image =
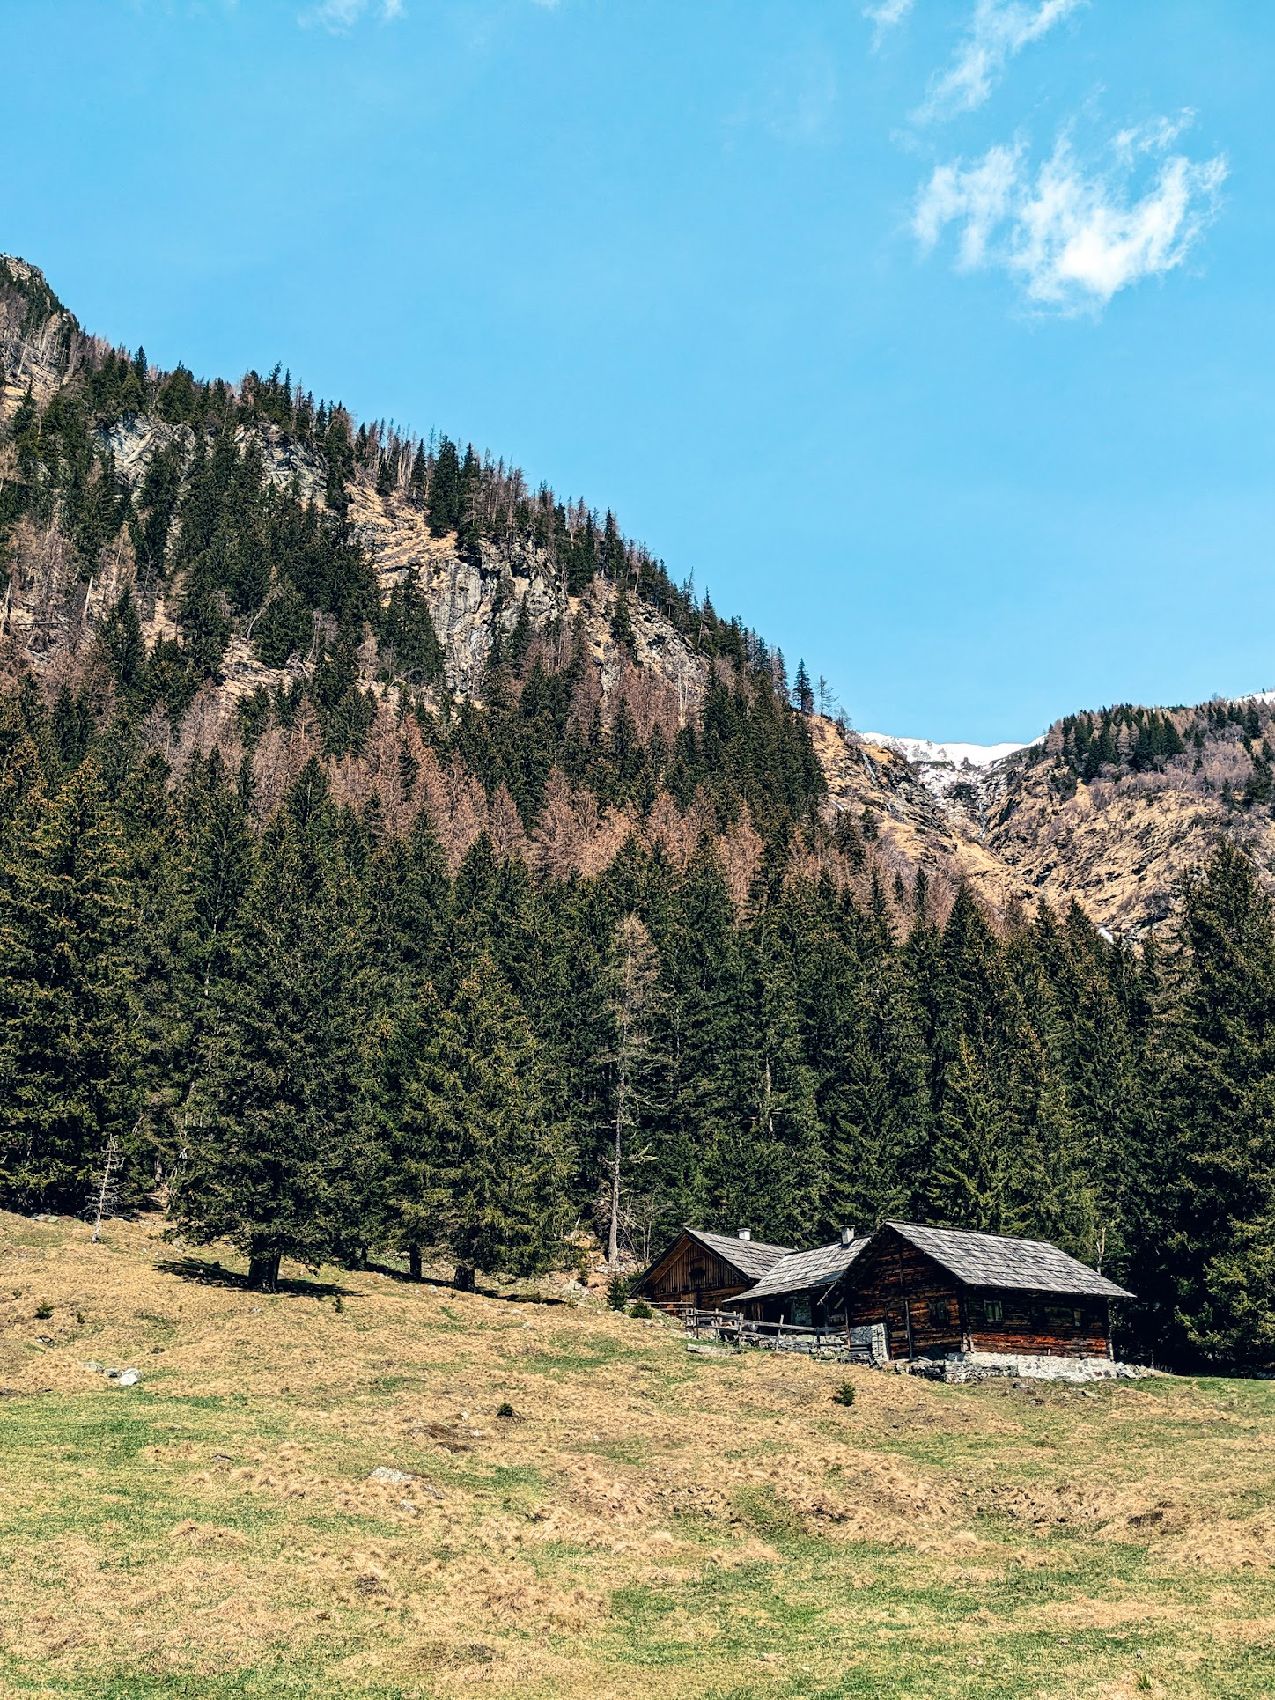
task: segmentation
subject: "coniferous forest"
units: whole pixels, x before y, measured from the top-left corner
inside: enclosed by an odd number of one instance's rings
[[[882,877],[868,855],[871,821],[827,817],[804,666],[790,692],[780,658],[597,515],[449,442],[360,427],[276,373],[232,387],[154,371],[144,357],[83,344],[72,375],[47,397],[20,396],[0,437],[0,544],[7,585],[28,582],[52,548],[81,597],[69,646],[52,596],[21,650],[7,646],[0,723],[0,1206],[17,1211],[82,1211],[104,1188],[125,1207],[163,1206],[183,1233],[240,1247],[255,1285],[273,1287],[281,1262],[446,1255],[460,1283],[560,1266],[580,1227],[640,1258],[686,1221],[806,1246],[890,1217],[1045,1236],[1137,1292],[1120,1346],[1164,1361],[1262,1367],[1275,1357],[1275,919],[1258,870],[1227,843],[1186,882],[1174,921],[1135,940],[1112,941],[1080,911],[985,913],[970,891]],[[589,693],[589,651],[581,624],[499,626],[476,694],[451,691],[428,600],[409,578],[384,598],[347,510],[359,483],[403,504],[463,554],[533,546],[555,563],[571,596],[606,585],[612,643],[635,658],[634,620],[652,608],[706,666],[704,690],[676,724],[623,691],[607,707]],[[423,775],[467,775],[488,813],[460,852],[427,809],[388,809],[385,786],[351,784],[351,764],[377,762],[407,794]],[[246,640],[260,668],[292,671],[237,695],[233,741],[197,735],[208,693],[223,688],[231,639]],[[591,864],[559,854],[563,814],[583,802],[620,823],[610,853]],[[142,417],[164,427],[144,466],[126,477],[112,447]],[[1137,724],[1138,761],[1181,752],[1169,720]],[[322,472],[321,488],[267,474],[262,443]],[[311,752],[295,773],[270,763],[279,735],[307,726]],[[1072,728],[1082,774],[1121,727]],[[124,559],[126,585],[93,612],[93,587]],[[30,299],[33,332],[50,323],[56,304]]]

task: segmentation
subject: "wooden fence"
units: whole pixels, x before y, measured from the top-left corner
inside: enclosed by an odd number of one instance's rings
[[[884,1358],[884,1344],[872,1338],[874,1330],[841,1326],[801,1326],[785,1322],[769,1322],[748,1318],[736,1311],[704,1310],[687,1305],[680,1313],[688,1339],[716,1341],[739,1349],[748,1348],[802,1353],[833,1358],[837,1361],[872,1362]]]

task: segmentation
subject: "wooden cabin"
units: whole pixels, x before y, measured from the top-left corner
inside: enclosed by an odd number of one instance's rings
[[[1047,1242],[890,1222],[873,1234],[826,1297],[826,1310],[848,1328],[884,1324],[890,1358],[940,1357],[956,1352],[1078,1357],[1110,1357],[1110,1302],[1134,1295]]]
[[[855,1237],[854,1230],[847,1227],[836,1242],[807,1251],[790,1253],[776,1261],[754,1286],[723,1302],[725,1308],[742,1313],[748,1320],[790,1324],[799,1327],[819,1326],[828,1320],[826,1301],[838,1282],[869,1241]]]
[[[734,1295],[753,1287],[775,1263],[792,1252],[792,1248],[753,1240],[748,1230],[740,1230],[735,1237],[686,1227],[632,1285],[631,1294],[663,1309],[674,1310],[687,1306],[713,1310]]]

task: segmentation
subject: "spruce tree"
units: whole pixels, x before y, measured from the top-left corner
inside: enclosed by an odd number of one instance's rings
[[[455,524],[460,552],[471,561],[478,561],[481,532],[481,513],[482,483],[481,464],[472,444],[467,446],[457,483]]]
[[[460,463],[454,443],[445,436],[441,442],[431,477],[427,501],[427,518],[431,532],[437,537],[457,528],[461,517],[461,476]]]
[[[0,1098],[0,1196],[9,1208],[74,1211],[84,1206],[91,1182],[112,1139],[134,1157],[133,1133],[139,1108],[134,1041],[134,968],[130,946],[134,914],[123,842],[95,763],[89,761],[48,802],[34,798],[22,830],[11,840],[0,880]]]
[[[1190,1345],[1209,1361],[1265,1363],[1272,1326],[1254,1326],[1274,1296],[1263,1235],[1271,1228],[1275,1193],[1275,927],[1271,901],[1246,855],[1225,841],[1202,872],[1188,882],[1184,895],[1185,969],[1185,1066],[1178,1080],[1179,1115],[1185,1134],[1178,1268],[1178,1305]]]
[[[810,1233],[824,1188],[824,1149],[813,1074],[802,1041],[795,968],[785,939],[763,916],[748,942],[747,963],[749,972],[736,1043],[741,1045],[737,1065],[738,1110],[718,1138],[713,1164],[714,1188],[719,1209],[737,1226],[756,1224],[769,1238],[796,1245]]]
[[[872,1230],[883,1220],[915,1217],[919,1210],[929,1124],[927,1062],[920,1021],[894,953],[885,953],[866,964],[842,1011],[840,1028],[823,1097],[823,1114],[827,1127],[827,1178],[821,1213],[823,1237],[849,1226]]]
[[[655,1046],[662,992],[659,960],[647,928],[636,914],[625,914],[614,930],[605,993],[613,1032],[609,1057],[610,1097],[607,1131],[610,1149],[607,1161],[607,1263],[613,1270],[618,1264],[625,1173],[650,1155],[639,1145],[649,1120],[662,1102],[666,1064]]]
[[[399,1230],[410,1246],[417,1235],[446,1250],[455,1263],[457,1288],[472,1290],[476,1271],[529,1276],[550,1267],[560,1252],[567,1214],[565,1157],[558,1128],[549,1119],[539,1049],[525,1015],[489,956],[482,954],[464,976],[450,1005],[434,1014],[407,1092],[402,1118],[403,1140],[411,1155],[397,1173],[407,1184],[395,1199]]]
[[[1014,1170],[1005,1111],[973,1040],[962,1034],[950,1064],[932,1152],[928,1190],[931,1220],[948,1225],[995,1233],[1013,1233],[1022,1226],[1015,1208]]]
[[[366,983],[358,890],[342,852],[335,815],[316,765],[310,764],[268,831],[229,942],[224,976],[215,993],[216,1017],[204,1044],[199,1126],[192,1131],[190,1161],[179,1186],[178,1213],[184,1231],[206,1239],[225,1238],[248,1255],[250,1286],[273,1291],[285,1255],[315,1268],[326,1259],[349,1254],[368,1242],[374,1177],[370,1145],[364,992]]]

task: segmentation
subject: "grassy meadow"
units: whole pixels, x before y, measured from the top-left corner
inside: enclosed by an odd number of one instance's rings
[[[1103,1389],[951,1387],[761,1355],[690,1355],[674,1326],[613,1315],[597,1304],[463,1295],[384,1272],[324,1271],[271,1298],[245,1292],[233,1253],[166,1244],[156,1223],[111,1223],[96,1247],[82,1223],[0,1216],[0,1695],[108,1700],[465,1697],[815,1700],[974,1697],[1268,1696],[1275,1691],[1275,1384],[1161,1379]],[[140,1384],[121,1389],[83,1365],[139,1369]],[[832,1396],[849,1379],[850,1406]]]

